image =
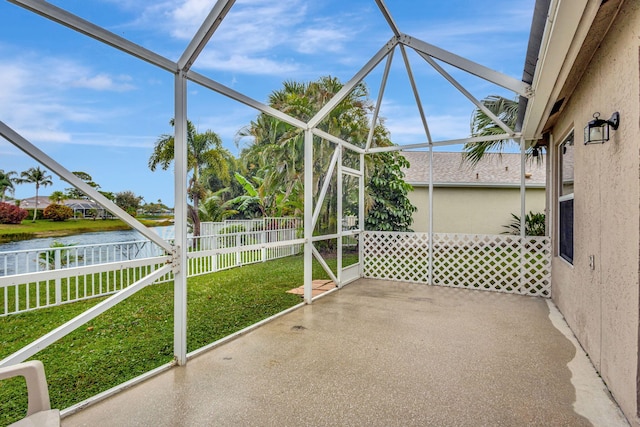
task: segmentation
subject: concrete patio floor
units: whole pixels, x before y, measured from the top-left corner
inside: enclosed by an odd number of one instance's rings
[[[362,279],[189,361],[186,367],[176,367],[127,390],[63,419],[62,426],[393,426],[547,426],[628,425],[552,303],[542,298]]]

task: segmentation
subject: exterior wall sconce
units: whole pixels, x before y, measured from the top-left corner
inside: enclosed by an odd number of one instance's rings
[[[601,113],[597,112],[592,115],[594,119],[590,121],[584,129],[584,144],[600,144],[609,140],[609,134],[610,128],[617,131],[620,121],[620,116],[619,112],[614,112],[609,120],[599,119]]]

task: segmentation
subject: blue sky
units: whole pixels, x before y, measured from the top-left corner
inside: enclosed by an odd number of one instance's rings
[[[70,170],[88,172],[104,191],[132,191],[151,203],[159,200],[173,206],[173,171],[150,171],[146,163],[159,135],[173,132],[169,122],[173,115],[173,75],[9,3],[0,2],[0,119]],[[393,35],[373,0],[325,1],[301,0],[238,0],[192,69],[262,102],[286,80],[311,81],[328,74],[347,82]],[[443,2],[386,1],[400,31],[520,79],[535,0],[451,0]],[[170,59],[177,60],[215,1],[209,0],[91,0],[51,0],[52,3]],[[408,54],[434,141],[467,137],[473,106],[412,51]],[[188,115],[201,132],[210,128],[220,135],[225,146],[236,155],[247,141],[237,141],[236,133],[258,115],[256,111],[190,82],[188,88]],[[426,140],[400,53],[396,52],[381,111],[393,141],[400,144],[419,143]],[[39,164],[0,137],[0,169],[20,172]],[[444,67],[479,99],[494,93],[512,97],[508,92],[447,66]],[[373,101],[377,98],[384,62],[365,79]],[[16,187],[16,199],[35,195],[32,184]],[[70,187],[54,176],[54,185],[40,191],[44,195]]]

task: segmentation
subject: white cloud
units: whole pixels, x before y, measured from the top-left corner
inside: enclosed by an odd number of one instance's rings
[[[412,36],[448,50],[458,55],[472,59],[486,65],[501,68],[503,63],[508,62],[510,56],[524,57],[531,22],[533,7],[533,0],[523,0],[516,2],[511,1],[503,3],[496,2],[491,8],[487,8],[479,2],[470,6],[469,11],[451,15],[429,25],[425,25],[419,19],[412,25],[403,30]]]
[[[179,23],[185,24],[187,25],[202,22],[212,8],[212,2],[208,0],[187,0],[182,4],[180,5],[172,11],[172,18]]]
[[[103,133],[87,133],[80,132],[74,134],[72,139],[68,141],[70,143],[68,144],[94,146],[116,147],[137,148],[152,148],[158,136],[148,136],[117,134],[118,135]]]
[[[216,70],[252,74],[275,75],[298,72],[303,69],[301,56],[332,54],[332,62],[343,64],[355,55],[346,53],[346,45],[354,39],[358,29],[366,20],[356,14],[342,13],[329,18],[316,15],[316,8],[325,7],[302,0],[283,0],[276,2],[257,0],[239,0],[233,6],[196,62],[195,67]],[[186,42],[193,37],[215,3],[205,0],[185,0],[181,2],[165,2],[147,6],[133,25],[150,29],[160,30],[165,34],[170,34],[174,39]]]
[[[285,0],[277,2],[255,1],[237,1],[225,18],[214,36],[214,40],[234,41],[243,47],[243,51],[260,51],[281,44],[286,37],[272,37],[277,34],[283,36],[282,29],[289,29],[303,22],[306,11],[300,0]],[[164,3],[165,9],[160,8],[148,9],[147,14],[159,14],[168,18],[165,24],[173,37],[184,40],[190,40],[196,32],[206,17],[214,3],[206,0],[186,0],[180,4],[170,3]]]
[[[204,52],[198,60],[198,65],[205,68],[225,71],[238,72],[249,74],[272,75],[280,75],[284,73],[290,73],[298,70],[299,65],[289,61],[277,61],[264,57],[252,57],[245,55],[235,54],[225,57],[221,57],[213,52]]]
[[[68,132],[42,129],[29,129],[27,128],[22,131],[21,135],[29,141],[38,142],[44,141],[47,142],[63,143],[67,143],[71,141],[71,136]]]
[[[114,91],[121,92],[131,90],[135,88],[135,86],[129,82],[132,80],[130,76],[123,75],[119,76],[112,76],[102,73],[94,75],[87,75],[81,76],[73,81],[71,85],[74,87],[92,89],[102,91]]]
[[[0,68],[0,118],[31,142],[45,142],[68,143],[72,142],[72,136],[66,129],[70,123],[87,123],[98,122],[108,114],[98,111],[87,103],[70,94],[70,90],[79,89],[119,92],[133,89],[132,78],[127,75],[110,75],[106,73],[98,73],[76,61],[58,57],[54,58],[46,57],[30,52],[17,54],[9,49],[1,49],[0,57],[11,57],[12,61],[6,61],[6,65]]]
[[[301,30],[300,35],[297,39],[297,52],[309,54],[321,52],[333,52],[331,53],[341,52],[344,48],[344,43],[350,39],[348,33],[337,28],[333,28],[329,25],[305,29]]]

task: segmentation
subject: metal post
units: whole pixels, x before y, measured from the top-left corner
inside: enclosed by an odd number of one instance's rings
[[[429,225],[428,248],[428,252],[429,260],[428,264],[429,272],[428,281],[430,285],[433,285],[433,247],[434,243],[433,222],[433,147],[431,144],[429,147],[429,196],[428,200],[429,210]]]
[[[554,170],[552,166],[555,162],[557,151],[555,147],[555,142],[553,135],[549,135],[549,139],[546,151],[546,158],[545,160],[546,172],[545,204],[545,236],[552,236],[552,217],[556,214],[555,205],[553,202],[553,188],[548,184],[554,182],[553,178]]]
[[[365,154],[361,153],[360,156],[360,169],[361,175],[359,178],[359,198],[358,209],[359,207],[358,216],[358,226],[359,232],[358,236],[359,276],[364,278],[364,262],[363,258],[364,244],[365,220],[365,174],[366,170],[365,165]]]
[[[304,302],[311,305],[312,299],[312,262],[313,256],[312,252],[313,246],[312,238],[313,234],[312,220],[313,206],[313,195],[312,191],[313,179],[313,133],[309,130],[305,130],[304,153],[304,237],[305,241],[304,246]]]
[[[526,224],[525,220],[526,212],[526,178],[525,174],[526,162],[526,153],[525,140],[523,136],[520,139],[521,163],[521,173],[520,194],[521,200],[520,233],[520,237],[524,238],[526,234],[526,230],[525,228]]]
[[[174,280],[174,357],[179,365],[185,365],[187,349],[186,341],[187,321],[187,214],[187,114],[186,78],[182,72],[178,72],[175,77],[175,126],[174,147],[175,169],[174,183],[175,205]]]
[[[526,178],[525,174],[526,160],[526,143],[524,137],[520,137],[521,170],[520,195],[521,198],[520,219],[520,287],[519,285],[521,293],[524,289],[525,280],[524,273],[524,267],[526,251],[525,252],[526,236],[526,223],[525,219],[526,213]]]
[[[343,159],[343,149],[341,145],[337,145],[336,148],[338,154],[337,165],[337,229],[338,233],[337,246],[337,269],[336,276],[338,280],[337,286],[342,287],[342,267],[343,245],[343,239],[342,235],[344,230],[343,223],[343,180],[344,180],[342,167]],[[326,179],[331,180],[330,175]]]

